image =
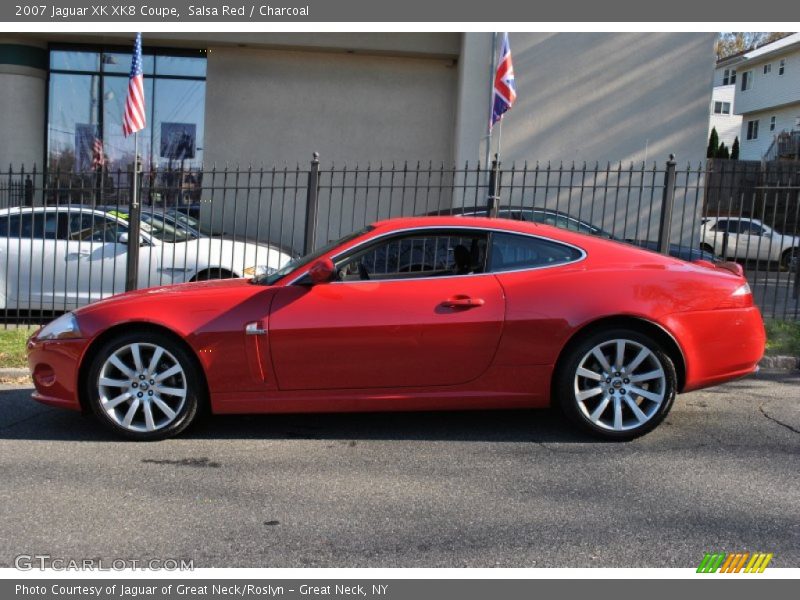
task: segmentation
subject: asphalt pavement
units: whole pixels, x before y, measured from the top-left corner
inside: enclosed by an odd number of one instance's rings
[[[647,436],[630,443],[601,443],[576,433],[552,411],[252,416],[213,417],[178,439],[155,443],[119,442],[90,418],[33,403],[28,388],[0,386],[0,566],[11,566],[18,554],[47,554],[59,558],[193,559],[196,567],[586,567],[695,567],[706,552],[773,551],[773,566],[800,567],[800,372],[760,375],[709,390],[680,396],[666,422]]]

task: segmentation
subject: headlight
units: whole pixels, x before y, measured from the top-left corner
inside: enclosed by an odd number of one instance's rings
[[[270,275],[276,271],[276,269],[265,265],[259,265],[257,266],[249,267],[243,270],[244,277],[253,277],[265,275]]]
[[[75,316],[71,313],[67,313],[51,322],[41,329],[36,338],[39,340],[47,340],[81,338],[82,336]]]

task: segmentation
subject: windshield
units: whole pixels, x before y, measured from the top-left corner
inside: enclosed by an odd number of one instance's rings
[[[161,241],[171,243],[178,243],[190,240],[196,237],[190,230],[178,223],[162,214],[149,213],[143,212],[141,215],[141,227],[143,231]]]
[[[284,265],[283,267],[271,274],[258,276],[252,279],[252,283],[256,284],[271,285],[294,271],[307,265],[330,251],[340,245],[347,243],[372,230],[373,226],[369,226],[334,241],[333,241],[309,254],[304,256],[293,259]]]
[[[171,209],[169,216],[180,224],[188,227],[202,234],[210,237],[213,233],[211,229],[201,224],[199,220],[193,217],[175,209]]]

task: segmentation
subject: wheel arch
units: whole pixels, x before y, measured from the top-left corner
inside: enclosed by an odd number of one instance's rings
[[[551,376],[550,394],[554,393],[556,378],[564,362],[570,354],[572,348],[585,338],[603,329],[618,328],[628,328],[653,338],[666,352],[674,364],[678,381],[677,391],[682,392],[686,382],[686,360],[682,349],[672,334],[663,327],[645,318],[631,315],[614,315],[600,318],[585,324],[573,334],[561,349]]]
[[[79,402],[82,412],[87,414],[91,411],[86,396],[86,379],[92,362],[96,356],[99,349],[105,343],[116,336],[133,331],[140,332],[153,332],[165,335],[184,348],[193,359],[201,380],[201,395],[200,402],[206,408],[210,406],[210,397],[207,378],[201,362],[195,350],[178,334],[173,330],[163,325],[146,321],[128,321],[110,327],[94,338],[83,354],[78,371],[77,385]]]

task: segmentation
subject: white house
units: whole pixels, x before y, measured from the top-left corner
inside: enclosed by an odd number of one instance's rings
[[[742,117],[735,112],[735,92],[737,76],[736,64],[739,58],[738,56],[723,59],[717,62],[715,70],[710,112],[708,136],[715,127],[720,142],[731,148],[735,139],[739,136],[742,122]]]
[[[788,134],[795,156],[800,142],[800,33],[795,33],[782,39],[741,55],[734,63],[736,70],[736,81],[734,104],[736,112],[742,119],[740,137],[741,149],[739,158],[748,160],[771,159],[776,157],[773,143],[780,134]]]

